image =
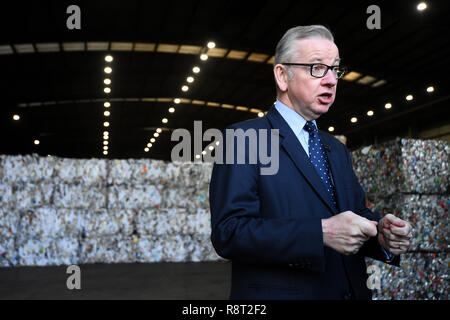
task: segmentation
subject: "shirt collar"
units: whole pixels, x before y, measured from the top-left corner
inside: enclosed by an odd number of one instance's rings
[[[276,109],[282,116],[294,133],[298,134],[303,128],[307,121],[307,120],[303,118],[303,116],[298,113],[281,102],[281,101],[277,100],[275,104]],[[312,121],[317,128],[317,126],[316,122],[314,119],[313,121]]]

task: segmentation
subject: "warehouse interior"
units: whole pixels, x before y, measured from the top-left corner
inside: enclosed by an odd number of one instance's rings
[[[412,251],[406,255],[401,272],[380,263],[385,276],[380,290],[373,292],[373,299],[419,299],[448,300],[448,235],[450,124],[448,67],[450,63],[450,39],[446,36],[448,3],[444,1],[426,1],[425,8],[419,7],[420,1],[372,1],[346,2],[284,0],[232,1],[175,0],[161,1],[39,1],[24,5],[19,2],[4,4],[0,13],[0,62],[2,95],[0,132],[4,138],[0,146],[0,299],[228,299],[231,264],[217,255],[209,242],[209,217],[208,186],[213,164],[200,161],[212,148],[207,141],[202,141],[201,153],[190,153],[190,163],[176,164],[171,161],[171,153],[177,142],[170,139],[173,131],[182,127],[194,135],[194,121],[200,121],[203,132],[211,128],[222,130],[233,123],[264,116],[274,104],[276,97],[273,69],[275,46],[286,30],[297,25],[322,24],[332,31],[347,73],[339,82],[336,99],[329,112],[318,120],[318,128],[340,138],[351,151],[355,171],[368,198],[367,205],[384,213],[394,211],[415,223],[416,233]],[[79,264],[84,275],[81,290],[67,290],[66,266]],[[375,4],[381,9],[380,29],[370,29],[368,7]]]

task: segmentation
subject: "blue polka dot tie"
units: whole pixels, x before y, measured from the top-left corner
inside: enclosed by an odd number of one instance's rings
[[[309,150],[310,160],[315,167],[316,171],[324,184],[333,204],[335,209],[337,209],[336,199],[334,186],[332,182],[331,173],[329,166],[328,159],[321,141],[318,130],[314,123],[309,121],[305,124],[304,128],[309,134]]]

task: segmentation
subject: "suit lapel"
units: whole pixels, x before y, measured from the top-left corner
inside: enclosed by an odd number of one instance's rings
[[[315,169],[308,156],[292,130],[276,109],[273,106],[266,116],[274,129],[279,129],[280,135],[280,144],[297,168],[310,184],[322,200],[323,200],[333,213],[337,213],[333,208],[331,201],[325,187]]]

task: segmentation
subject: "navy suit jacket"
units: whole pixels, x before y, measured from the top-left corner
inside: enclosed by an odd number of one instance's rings
[[[381,219],[380,213],[370,211],[366,206],[365,195],[354,173],[349,151],[342,143],[327,133],[320,131],[321,140],[327,147],[327,153],[336,189],[339,212],[333,209],[325,188],[303,148],[291,128],[273,106],[266,116],[234,124],[228,129],[267,129],[279,129],[279,171],[273,175],[260,175],[261,161],[251,164],[247,155],[245,164],[234,164],[214,164],[210,187],[210,202],[212,231],[211,236],[212,244],[219,255],[232,261],[232,281],[230,299],[371,299],[371,293],[366,284],[367,276],[364,255],[383,261],[386,259],[376,238],[372,238],[363,245],[358,254],[345,256],[323,244],[321,220],[348,210],[374,221]],[[224,159],[232,144],[224,139]],[[270,145],[270,133],[266,141]],[[392,263],[398,265],[398,260]]]

